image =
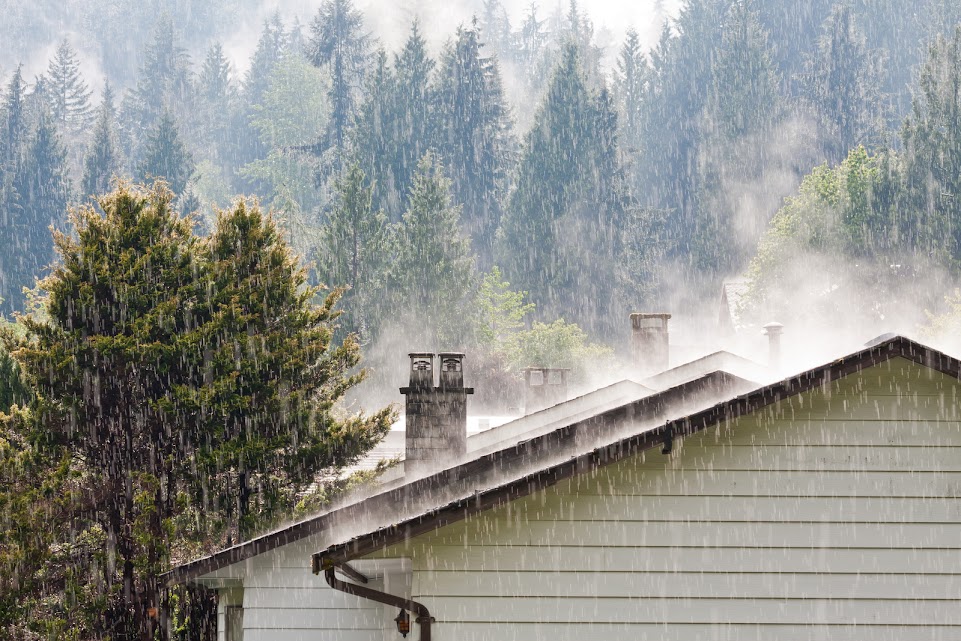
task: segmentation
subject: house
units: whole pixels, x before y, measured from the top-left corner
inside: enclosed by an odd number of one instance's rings
[[[325,513],[173,570],[168,582],[196,582],[220,591],[221,640],[399,639],[398,626],[410,625],[412,638],[544,640],[591,639],[871,639],[961,639],[961,362],[903,337],[893,335],[847,356],[783,380],[762,385],[723,371],[700,373],[663,390],[646,389],[635,399],[585,412],[582,403],[569,420],[556,417],[519,431],[507,424],[478,435],[502,429],[503,442],[489,436],[480,448],[454,442],[453,417],[460,417],[465,396],[460,355],[441,355],[440,386],[425,378],[432,366],[412,362],[408,401],[424,427],[438,428],[438,439],[408,433],[407,448],[429,447],[444,463],[430,468],[419,458],[417,468]]]

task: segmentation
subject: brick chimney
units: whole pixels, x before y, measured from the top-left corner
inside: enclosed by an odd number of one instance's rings
[[[410,354],[410,385],[399,390],[405,395],[406,433],[406,449],[405,472],[417,474],[435,468],[463,456],[466,452],[467,398],[474,390],[463,386],[463,354],[448,352],[438,354],[440,367],[439,386],[434,387],[434,354],[417,352]]]
[[[631,317],[632,332],[631,339],[631,353],[636,375],[640,377],[647,377],[664,371],[669,368],[669,343],[668,324],[671,314],[665,313],[633,313]]]
[[[524,369],[525,391],[525,414],[529,414],[568,400],[568,378],[571,370],[566,368],[548,368],[530,367]]]

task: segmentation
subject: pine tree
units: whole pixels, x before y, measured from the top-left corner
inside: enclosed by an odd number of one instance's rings
[[[211,155],[223,165],[230,155],[232,143],[230,130],[233,120],[236,98],[231,66],[224,53],[222,46],[216,42],[207,52],[198,80],[199,98],[199,118],[202,134],[209,143]]]
[[[194,171],[194,164],[192,156],[181,139],[177,125],[169,113],[165,113],[145,143],[143,157],[137,169],[137,180],[144,183],[160,179],[167,182],[174,194],[179,195],[183,192]]]
[[[402,194],[409,189],[419,162],[431,146],[434,124],[431,118],[431,97],[430,82],[435,63],[428,55],[426,42],[420,32],[419,24],[415,21],[411,26],[410,35],[403,49],[394,61],[395,77],[393,101],[397,116],[393,134],[397,147],[393,160],[392,174],[395,182],[393,187]],[[401,203],[406,206],[406,198]]]
[[[333,309],[340,295],[339,289],[314,304],[321,291],[307,285],[306,275],[274,221],[255,206],[242,202],[219,214],[215,230],[203,246],[202,258],[209,268],[201,290],[207,293],[201,304],[206,321],[194,334],[205,360],[192,389],[186,390],[188,405],[196,411],[205,436],[197,456],[197,474],[191,481],[195,492],[219,497],[242,541],[248,538],[258,524],[262,527],[286,512],[322,472],[332,475],[370,449],[387,433],[392,417],[389,409],[367,416],[338,417],[332,407],[347,390],[365,378],[365,371],[348,374],[360,362],[359,344],[350,335],[339,345],[332,343],[338,312]]]
[[[617,61],[614,79],[614,92],[621,119],[622,140],[625,147],[635,154],[639,151],[641,143],[642,124],[644,113],[644,102],[650,80],[650,69],[640,43],[639,36],[636,30],[630,29]]]
[[[176,215],[169,190],[136,191],[124,185],[99,201],[101,214],[87,206],[73,215],[73,232],[56,236],[60,264],[46,281],[45,319],[25,319],[26,338],[7,341],[26,378],[37,386],[28,418],[40,444],[63,447],[84,471],[71,477],[93,504],[87,514],[105,535],[103,547],[93,551],[84,569],[99,578],[90,588],[103,635],[121,639],[163,638],[162,623],[149,612],[161,606],[162,573],[169,568],[176,516],[187,508],[197,515],[191,527],[208,536],[219,534],[224,523],[242,538],[277,518],[322,473],[332,478],[384,435],[392,419],[390,410],[344,418],[332,408],[339,398],[365,375],[351,372],[360,358],[355,340],[333,345],[336,293],[315,306],[317,290],[306,285],[306,277],[271,219],[242,202],[220,216],[214,234],[203,242],[192,234],[190,222]]]
[[[32,286],[53,257],[53,244],[50,230],[59,226],[64,219],[69,195],[69,181],[66,169],[66,152],[55,129],[46,116],[41,116],[35,131],[25,149],[22,162],[17,166],[13,181],[13,201],[9,206],[10,224],[6,226],[3,241],[7,249],[0,258],[1,297],[6,311],[21,310],[24,302],[22,288]]]
[[[272,17],[265,21],[259,39],[244,80],[244,99],[248,107],[262,104],[263,97],[269,86],[269,81],[275,66],[290,48],[289,35],[285,29],[279,13],[274,13]]]
[[[328,68],[331,76],[331,87],[330,91],[331,115],[326,144],[339,151],[343,149],[347,133],[363,82],[363,74],[369,58],[370,38],[363,30],[363,16],[354,6],[352,0],[325,0],[311,24],[307,51],[309,59],[317,66]]]
[[[68,40],[64,39],[57,48],[54,58],[50,61],[46,76],[48,80],[48,93],[50,100],[50,111],[52,120],[60,132],[71,137],[84,132],[91,122],[93,111],[90,105],[91,92],[82,78],[78,59]]]
[[[961,163],[961,102],[958,97],[958,88],[961,84],[961,25],[950,39],[938,38],[930,49],[928,58],[921,70],[918,89],[911,115],[906,119],[902,135],[904,150],[905,191],[900,209],[899,225],[902,236],[923,256],[933,257],[935,263],[950,265],[953,271],[961,270]]]
[[[3,119],[2,136],[0,143],[1,159],[4,173],[8,174],[13,170],[18,162],[23,142],[27,135],[27,131],[25,111],[25,101],[26,85],[22,76],[22,66],[18,66],[9,83],[3,99],[2,115]]]
[[[368,74],[366,95],[358,110],[352,136],[352,152],[354,160],[372,180],[373,200],[377,208],[384,209],[392,220],[400,220],[406,199],[406,187],[394,174],[399,148],[405,144],[405,133],[398,127],[399,117],[397,99],[396,78],[388,63],[387,54],[382,50],[377,53],[373,67]]]
[[[857,145],[869,145],[880,142],[885,120],[882,78],[876,63],[880,58],[879,52],[868,53],[865,40],[855,26],[849,6],[837,5],[824,25],[816,53],[810,58],[804,79],[807,91],[821,125],[825,128],[824,145],[828,161],[839,164]]]
[[[113,96],[110,86],[106,83],[93,134],[93,139],[84,161],[84,170],[82,182],[82,191],[85,196],[98,196],[106,193],[111,190],[111,180],[121,171],[121,160],[114,128],[115,112],[113,102]]]
[[[380,316],[388,311],[383,306],[389,257],[393,251],[390,225],[386,215],[373,206],[373,188],[367,184],[366,176],[358,164],[353,164],[336,184],[338,199],[328,217],[328,224],[323,228],[321,244],[324,255],[322,271],[325,282],[337,287],[346,287],[343,302],[346,313],[345,329],[358,332],[364,339],[377,334]]]
[[[567,46],[562,63],[555,72],[547,94],[535,117],[535,124],[525,140],[514,188],[499,235],[498,260],[513,283],[529,291],[541,314],[551,318],[563,316],[593,330],[611,328],[617,249],[616,239],[621,217],[620,191],[616,139],[617,118],[606,90],[592,96],[581,73],[576,46]]]
[[[456,39],[444,53],[438,77],[436,92],[437,149],[451,179],[453,199],[463,205],[463,224],[483,267],[490,264],[494,235],[500,220],[514,144],[509,113],[504,97],[497,61],[480,55],[481,46],[477,29],[459,28]]]
[[[459,312],[471,286],[474,264],[469,241],[460,232],[460,207],[452,203],[451,181],[445,177],[441,165],[431,152],[421,159],[411,189],[408,208],[403,217],[397,247],[397,261],[392,270],[391,289],[398,307],[410,310],[412,317],[407,320],[415,324],[419,339],[435,342],[439,340],[462,341],[467,319]]]
[[[141,133],[152,130],[167,113],[173,114],[182,120],[192,113],[192,89],[190,79],[189,58],[185,50],[178,42],[173,21],[168,14],[162,14],[155,25],[151,40],[145,45],[142,65],[136,86],[125,98],[122,113],[127,135],[137,149]]]

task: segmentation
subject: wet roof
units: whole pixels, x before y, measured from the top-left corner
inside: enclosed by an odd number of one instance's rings
[[[589,418],[569,421],[544,434],[514,442],[492,452],[479,452],[474,459],[392,487],[357,502],[327,512],[174,569],[165,576],[169,584],[183,583],[317,533],[328,531],[337,523],[357,521],[357,530],[312,556],[315,570],[363,556],[381,548],[535,492],[564,479],[607,465],[704,429],[811,390],[837,379],[899,356],[956,378],[961,378],[961,364],[956,359],[899,335],[846,356],[765,387],[725,372],[716,372],[601,412]],[[381,515],[375,523],[370,520],[371,513]],[[609,430],[598,429],[605,424],[615,426]]]
[[[631,388],[642,397],[612,407],[608,406],[555,423],[548,432],[523,433],[517,439],[471,452],[463,462],[416,479],[403,479],[386,485],[379,493],[331,510],[173,569],[165,577],[169,585],[185,582],[332,528],[336,524],[350,523],[363,530],[373,514],[382,515],[379,522],[364,531],[371,531],[438,508],[464,496],[472,495],[480,488],[498,486],[505,477],[515,478],[524,476],[529,470],[552,466],[622,436],[621,432],[630,433],[655,427],[668,418],[680,417],[696,409],[711,406],[721,399],[757,387],[756,383],[722,372],[714,372],[661,392],[648,394],[636,383]],[[611,418],[618,428],[614,431],[598,429],[597,420],[603,417]],[[351,537],[362,533],[352,532]]]
[[[349,540],[330,546],[312,556],[312,568],[315,573],[466,518],[472,515],[523,497],[578,474],[589,473],[596,468],[606,466],[649,449],[663,445],[668,452],[674,439],[696,433],[724,421],[732,420],[772,404],[811,390],[866,368],[900,357],[955,378],[961,378],[961,362],[938,351],[900,336],[893,336],[850,355],[784,380],[726,400],[682,417],[669,418],[660,425],[640,430],[624,438],[583,453],[576,457],[536,470],[517,478],[413,516],[401,522],[359,535]],[[549,436],[562,437],[579,426],[573,425]]]

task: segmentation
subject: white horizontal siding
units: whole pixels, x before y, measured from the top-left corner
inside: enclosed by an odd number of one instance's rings
[[[430,583],[436,593],[452,597],[472,597],[479,594],[508,598],[521,594],[538,597],[571,598],[723,598],[754,599],[816,599],[827,593],[845,599],[880,600],[930,599],[955,600],[961,593],[961,576],[954,575],[854,574],[802,574],[691,572],[630,572],[618,571],[578,572],[577,577],[568,575],[576,571],[544,573],[536,572],[473,572],[465,577],[455,570],[430,572],[422,576],[422,581]]]
[[[413,595],[428,605],[436,619],[435,640],[566,639],[776,639],[887,640],[961,638],[961,408],[958,381],[897,359],[679,442],[671,456],[650,452],[562,483],[530,497],[393,547],[382,556],[410,556],[414,565]]]
[[[482,641],[636,641],[640,639],[656,639],[660,641],[958,641],[957,627],[904,625],[880,626],[856,624],[840,625],[737,625],[715,624],[634,624],[595,622],[573,623],[517,623],[495,626],[485,623],[453,623],[434,627],[434,638]]]
[[[383,622],[382,609],[378,604],[331,589],[321,576],[315,576],[306,568],[287,568],[280,566],[272,570],[252,573],[245,582],[244,597],[244,619],[245,641],[291,641],[333,639],[352,641],[381,641]]]

